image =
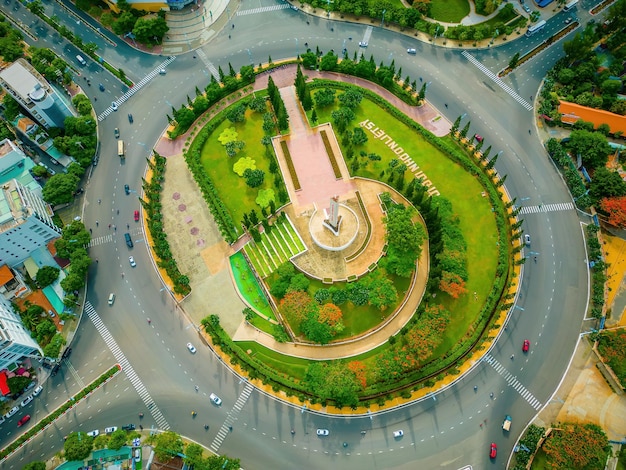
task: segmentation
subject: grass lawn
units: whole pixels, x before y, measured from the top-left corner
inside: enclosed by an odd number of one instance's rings
[[[238,252],[230,257],[230,264],[237,287],[241,295],[245,298],[246,302],[259,312],[274,320],[276,319],[274,314],[254,275],[242,253]]]
[[[264,332],[270,335],[273,335],[273,325],[268,321],[261,317],[257,315],[255,315],[249,322],[254,326]]]
[[[262,114],[246,110],[246,120],[242,123],[232,123],[227,120],[221,123],[209,137],[202,150],[201,160],[207,172],[236,225],[243,219],[243,214],[254,209],[260,215],[260,208],[255,202],[259,189],[273,189],[276,197],[278,191],[273,185],[274,176],[269,172],[270,161],[265,155],[265,147],[260,143],[263,136],[262,123]],[[257,188],[250,188],[246,183],[244,178],[236,174],[233,170],[233,166],[241,157],[249,157],[255,160],[256,168],[265,172],[264,184]],[[231,127],[235,128],[238,134],[237,140],[245,142],[245,147],[232,158],[228,157],[223,145],[217,139],[223,131]]]
[[[311,361],[307,359],[298,358],[281,354],[265,347],[255,342],[244,341],[235,343],[244,351],[252,351],[251,355],[256,359],[273,368],[283,374],[286,374],[299,380],[303,378]]]
[[[506,23],[514,18],[519,15],[512,12],[508,15],[506,11],[500,10],[496,16],[487,21],[481,24],[489,25],[493,27],[497,26],[500,22],[506,24]],[[503,31],[499,32],[503,34]]]
[[[482,197],[483,188],[477,180],[458,165],[452,162],[442,153],[431,145],[420,135],[414,132],[368,100],[364,98],[356,112],[355,126],[366,118],[372,121],[381,129],[386,130],[389,134],[408,154],[439,190],[442,196],[450,200],[454,211],[458,216],[467,247],[468,281],[466,287],[469,293],[456,300],[446,295],[440,295],[440,303],[452,312],[452,320],[448,328],[443,342],[436,353],[448,350],[466,333],[480,312],[482,302],[491,290],[495,274],[498,253],[496,223],[488,198]],[[369,139],[367,143],[357,148],[355,154],[362,150],[380,155],[382,160],[373,162],[366,158],[358,157],[365,166],[361,166],[356,174],[367,178],[380,179],[381,172],[388,169],[389,162],[397,157],[382,140],[375,139],[370,132],[366,131]],[[318,112],[319,123],[330,121],[330,114],[334,108],[331,106]],[[408,170],[404,175],[407,182],[414,178]],[[478,301],[474,301],[473,292],[477,292]],[[351,167],[350,160],[347,167]]]
[[[470,8],[468,0],[431,0],[430,4],[429,17],[438,21],[452,23],[460,23],[461,20],[470,13]]]

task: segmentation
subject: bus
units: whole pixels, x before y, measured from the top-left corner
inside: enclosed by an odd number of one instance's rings
[[[525,35],[529,37],[536,33],[542,29],[546,26],[546,20],[542,20],[540,21],[534,25],[529,27]]]
[[[579,0],[572,0],[568,3],[567,3],[563,9],[565,12],[569,11],[575,8],[578,3]]]
[[[120,158],[124,158],[125,157],[124,152],[124,144],[122,140],[119,140],[118,143],[118,155]]]

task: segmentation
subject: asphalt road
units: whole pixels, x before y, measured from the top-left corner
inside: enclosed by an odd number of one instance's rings
[[[155,77],[99,124],[101,160],[91,176],[85,199],[85,223],[95,231],[91,255],[100,259],[91,269],[87,298],[90,305],[76,336],[70,361],[46,386],[47,392],[34,405],[40,412],[70,396],[117,361],[124,364],[124,373],[82,405],[67,422],[61,422],[9,462],[9,466],[52,455],[57,449],[41,446],[55,435],[59,446],[69,430],[88,430],[139,421],[137,413],[144,412],[143,425],[169,428],[209,446],[219,444],[219,452],[240,457],[245,468],[292,468],[313,469],[340,465],[345,469],[419,468],[503,468],[517,438],[539,407],[549,401],[567,367],[579,333],[587,299],[588,278],[579,215],[573,210],[524,213],[524,231],[532,235],[531,257],[524,267],[519,299],[488,358],[450,388],[417,404],[372,417],[328,418],[275,401],[255,390],[248,397],[249,385],[233,375],[199,341],[196,329],[178,310],[153,269],[138,226],[132,219],[132,211],[140,208],[136,193],[124,195],[123,184],[138,192],[150,148],[167,125],[165,115],[209,82],[211,72],[230,63],[235,67],[288,57],[305,51],[305,43],[323,50],[348,48],[350,57],[356,49],[385,62],[394,59],[405,75],[428,82],[427,98],[452,121],[463,113],[472,123],[471,133],[480,133],[493,148],[492,155],[502,150],[496,168],[501,175],[507,174],[506,189],[523,205],[535,207],[572,201],[536,136],[532,112],[525,105],[536,95],[542,77],[560,56],[562,40],[501,81],[511,88],[510,94],[484,72],[496,73],[507,65],[512,55],[539,42],[546,33],[563,28],[562,18],[556,16],[541,34],[491,49],[467,51],[484,70],[459,51],[443,49],[374,27],[366,50],[357,48],[367,26],[341,23],[306,17],[302,12],[283,10],[236,17],[231,40],[224,31],[202,48],[208,60],[201,60],[195,52],[178,57],[167,67],[168,75]],[[97,42],[105,58],[137,82],[161,63],[163,58],[141,54],[117,40],[115,48],[90,29],[84,29],[52,2],[45,5],[69,27],[76,27],[86,41]],[[102,112],[127,89],[94,62],[79,72],[92,80],[87,95],[98,98],[95,110]],[[36,46],[51,47],[73,64],[77,51],[54,33],[40,34]],[[125,161],[119,160],[113,130],[118,126],[128,149]],[[22,6],[7,12],[27,24],[35,21]],[[500,427],[505,414],[513,415],[512,431],[507,435]],[[128,250],[122,237],[129,223],[135,246]],[[494,462],[488,459],[489,442],[497,442],[500,452]],[[220,408],[209,403],[208,394],[215,391],[225,401]],[[270,5],[274,2],[243,2],[240,10]],[[4,424],[1,436],[4,443],[16,436]],[[317,428],[329,429],[330,436],[322,438],[314,435]],[[185,344],[191,341],[199,350],[194,356],[188,352]],[[524,339],[532,341],[529,354],[520,350]],[[404,438],[393,440],[392,430],[404,429]],[[114,306],[107,306],[108,292],[117,294]],[[139,266],[130,268],[128,258],[132,253]],[[406,47],[416,47],[416,56],[406,55]],[[105,93],[97,91],[96,83],[105,83]],[[134,115],[134,124],[128,124],[127,113]]]

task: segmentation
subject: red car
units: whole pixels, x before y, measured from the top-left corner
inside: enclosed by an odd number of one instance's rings
[[[476,133],[474,137],[478,142],[482,142],[484,139],[481,135],[477,134]]]
[[[490,458],[494,459],[496,457],[497,453],[497,446],[495,443],[491,443],[490,450]]]
[[[525,339],[523,343],[522,351],[524,352],[528,352],[529,350],[530,345],[530,341],[527,339]]]
[[[25,415],[19,420],[17,426],[20,427],[28,422],[31,418],[31,416],[29,415]]]
[[[140,211],[136,210],[134,212],[134,219],[136,222],[139,221],[139,212]]]

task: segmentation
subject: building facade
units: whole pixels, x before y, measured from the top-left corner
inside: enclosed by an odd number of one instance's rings
[[[35,357],[39,356],[43,357],[43,352],[39,346],[31,336],[30,332],[24,327],[19,316],[14,312],[10,303],[2,296],[0,296],[0,371],[6,369],[11,365],[19,361],[25,357]]]
[[[46,128],[55,127],[63,128],[65,118],[76,115],[70,104],[54,90],[44,77],[37,72],[25,59],[20,58],[0,72],[0,85],[41,125]]]
[[[0,186],[0,265],[4,264],[13,267],[23,262],[33,250],[45,245],[50,241],[61,236],[61,231],[54,223],[52,219],[53,212],[46,202],[16,180]]]

